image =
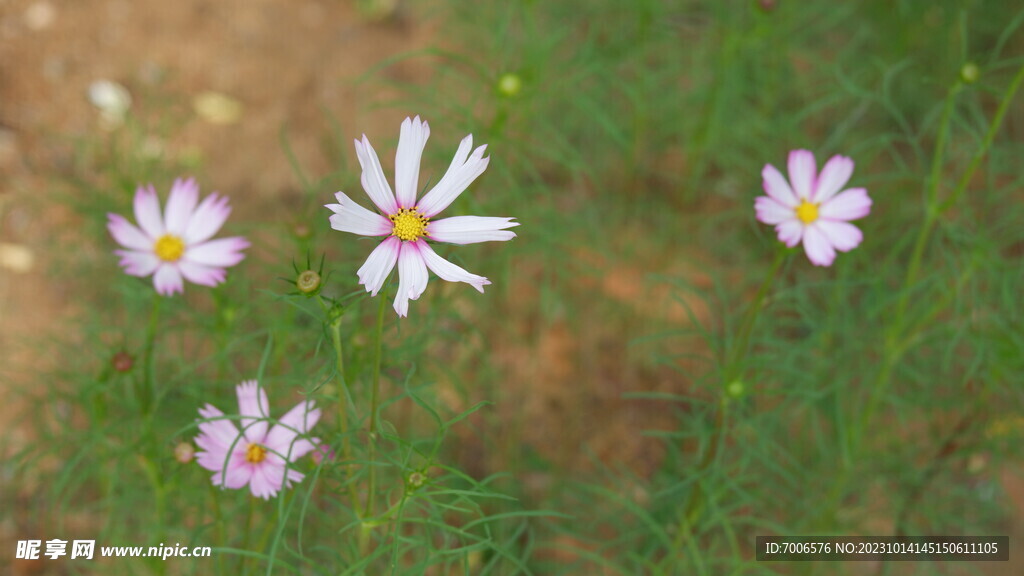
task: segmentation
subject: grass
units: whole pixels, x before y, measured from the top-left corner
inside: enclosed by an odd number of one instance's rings
[[[47,532],[109,545],[189,544],[214,546],[213,559],[107,560],[111,569],[174,574],[860,574],[855,563],[757,563],[753,545],[756,535],[1006,535],[1014,518],[998,474],[1020,463],[1022,273],[1021,126],[1022,12],[1009,2],[965,3],[616,2],[447,3],[436,16],[448,31],[441,46],[401,56],[430,69],[429,81],[398,87],[403,98],[374,105],[421,114],[433,127],[421,179],[435,182],[464,133],[489,146],[489,170],[445,214],[514,215],[522,224],[515,242],[439,249],[440,254],[494,282],[483,295],[435,280],[402,322],[387,309],[378,330],[377,301],[363,294],[353,275],[374,244],[330,230],[322,205],[340,188],[362,203],[357,165],[340,130],[324,130],[330,149],[342,152],[332,174],[296,173],[304,194],[295,212],[231,219],[224,234],[246,234],[255,246],[220,288],[187,287],[185,297],[161,300],[151,369],[145,363],[152,285],[118,273],[104,214],[128,212],[136,184],[154,181],[164,197],[181,159],[141,157],[137,143],[164,122],[140,118],[109,138],[83,141],[75,168],[61,178],[82,225],[82,236],[58,241],[56,279],[74,281],[81,307],[48,345],[62,358],[37,397],[36,442],[14,458],[15,481],[29,489]],[[173,448],[197,435],[197,407],[209,402],[231,413],[236,383],[252,377],[267,387],[274,415],[309,397],[326,412],[315,431],[339,457],[295,463],[307,479],[268,502],[211,487],[207,471],[174,461]],[[840,153],[857,162],[851,185],[866,187],[874,201],[861,245],[826,268],[812,267],[802,251],[783,252],[771,229],[755,220],[752,209],[765,163],[782,166],[788,150],[806,147],[823,160]],[[975,574],[976,564],[915,562],[878,564],[877,574]],[[294,290],[295,274],[324,257],[322,302]],[[359,82],[369,92],[385,84],[390,60]],[[396,132],[369,135],[382,158],[390,158]],[[135,356],[135,367],[122,374],[109,364],[121,349]],[[88,573],[92,566],[67,562],[68,571]],[[976,82],[962,71],[969,62],[980,70]]]

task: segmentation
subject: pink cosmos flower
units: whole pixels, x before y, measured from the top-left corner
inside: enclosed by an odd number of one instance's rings
[[[167,296],[183,292],[183,278],[200,285],[214,286],[224,281],[227,268],[240,262],[245,256],[240,252],[250,245],[242,236],[209,240],[221,227],[231,212],[227,199],[214,193],[205,198],[198,206],[199,187],[193,179],[177,179],[172,186],[165,210],[162,215],[157,194],[152,185],[137,188],[134,200],[134,211],[139,228],[118,214],[108,214],[108,230],[117,242],[126,249],[114,251],[121,259],[120,264],[128,275],[143,277],[153,275],[154,286],[158,294]]]
[[[319,466],[322,462],[334,460],[335,454],[332,448],[327,443],[320,443],[310,455],[315,465]]]
[[[196,454],[197,463],[213,472],[212,481],[215,486],[238,489],[248,484],[253,495],[265,499],[275,496],[282,488],[301,481],[305,477],[302,473],[290,468],[290,464],[315,449],[321,442],[316,438],[299,438],[316,424],[322,414],[312,401],[305,401],[296,406],[270,427],[267,395],[254,380],[240,383],[236,388],[239,407],[241,430],[217,408],[208,404],[199,409],[199,414],[207,421],[199,421],[200,434],[194,441],[202,451]]]
[[[762,173],[764,190],[768,195],[756,198],[755,205],[758,221],[775,226],[779,240],[792,247],[803,241],[805,252],[813,265],[830,266],[837,251],[846,252],[858,246],[862,240],[862,231],[848,222],[869,215],[872,202],[864,188],[853,188],[841,191],[851,176],[855,163],[849,158],[837,155],[832,157],[818,175],[813,153],[805,150],[792,150],[788,159],[789,182],[770,164],[765,166]]]
[[[367,236],[387,237],[371,253],[357,273],[360,283],[375,297],[397,262],[400,286],[393,307],[400,317],[407,316],[409,300],[417,300],[428,284],[428,268],[443,280],[468,283],[482,293],[484,285],[490,284],[489,279],[471,273],[437,255],[427,241],[467,244],[489,241],[508,241],[517,235],[505,229],[520,225],[513,218],[499,217],[461,216],[433,219],[454,201],[487,167],[489,159],[482,157],[487,146],[481,146],[472,151],[472,134],[463,139],[448,170],[432,189],[417,200],[419,169],[422,152],[429,135],[429,126],[418,117],[402,122],[395,162],[395,195],[391,190],[376,153],[365,136],[355,141],[356,153],[362,169],[362,187],[381,213],[376,213],[361,207],[341,191],[336,194],[337,204],[325,205],[335,213],[329,218],[333,229]]]

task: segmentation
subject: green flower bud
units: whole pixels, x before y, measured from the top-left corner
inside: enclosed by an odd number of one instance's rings
[[[522,81],[520,77],[513,73],[506,73],[499,78],[497,87],[500,94],[503,96],[510,98],[517,96],[522,88]]]
[[[421,472],[417,471],[410,474],[407,480],[407,484],[410,490],[415,490],[423,486],[427,479],[426,475]]]
[[[966,84],[973,84],[980,78],[980,69],[976,63],[968,62],[961,67],[960,76],[962,81]]]
[[[321,276],[315,271],[311,270],[307,270],[300,273],[296,281],[296,286],[301,293],[308,295],[313,295],[320,289],[321,283]]]
[[[729,397],[734,398],[740,398],[745,392],[745,386],[743,382],[739,380],[735,380],[726,386],[726,393]]]

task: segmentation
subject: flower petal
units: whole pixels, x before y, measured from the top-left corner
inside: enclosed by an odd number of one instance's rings
[[[109,212],[107,228],[111,235],[121,246],[135,250],[146,251],[152,251],[155,243],[155,239],[149,237],[141,230],[129,222],[124,217]]]
[[[236,451],[231,454],[226,463],[222,463],[221,468],[213,475],[212,479],[213,485],[232,489],[240,489],[250,482],[254,469],[254,467],[246,461],[244,452]]]
[[[178,268],[185,279],[192,283],[200,285],[212,287],[224,282],[226,276],[226,272],[224,268],[208,266],[194,263],[194,262],[183,260],[177,263]]]
[[[284,483],[286,487],[290,487],[292,484],[300,482],[304,479],[304,474],[298,471],[290,468],[287,472],[287,479]]]
[[[121,257],[119,264],[124,270],[125,273],[132,276],[143,277],[151,275],[157,270],[161,263],[158,257],[151,252],[142,252],[123,250],[116,250],[115,254]]]
[[[395,312],[401,317],[406,317],[408,313],[408,301],[418,299],[424,291],[430,278],[423,258],[416,247],[409,245],[413,242],[403,242],[398,258],[399,286],[394,305]]]
[[[364,285],[368,292],[374,297],[381,288],[397,262],[401,241],[396,236],[390,236],[373,250],[363,265],[357,272],[359,283]]]
[[[211,405],[208,404],[199,409],[200,416],[207,421],[199,421],[198,426],[200,433],[195,439],[196,444],[202,449],[219,458],[216,469],[203,465],[212,471],[218,470],[227,454],[235,449],[237,442],[242,442],[240,432],[232,421],[224,417],[223,412]]]
[[[804,228],[803,243],[805,251],[812,264],[819,266],[830,266],[836,255],[835,251],[827,236],[822,232],[816,224],[808,226]]]
[[[282,464],[289,462],[293,463],[303,456],[316,449],[317,445],[310,440],[296,436],[287,441],[280,443],[277,447],[272,447],[269,439],[266,445],[270,451],[267,455],[268,460]]]
[[[791,248],[797,245],[802,239],[804,231],[804,227],[799,220],[795,219],[782,222],[776,225],[777,238]]]
[[[818,178],[814,192],[813,201],[818,204],[826,202],[842,189],[849,180],[854,168],[854,163],[851,158],[837,155],[829,159]]]
[[[816,174],[816,165],[814,156],[812,152],[805,150],[794,150],[790,152],[788,159],[788,173],[790,182],[799,199],[809,200],[814,190]]]
[[[827,238],[832,246],[837,250],[843,252],[847,252],[858,246],[863,241],[863,235],[859,228],[846,222],[821,219],[814,224]]]
[[[319,420],[321,416],[321,411],[315,407],[315,403],[311,401],[306,401],[298,404],[282,417],[270,430],[266,437],[265,443],[268,448],[285,456],[289,453],[289,447],[295,440],[298,435],[308,432]]]
[[[472,146],[472,135],[468,135],[461,143],[446,173],[441,179],[418,203],[419,212],[430,219],[445,209],[478,177],[484,172],[489,163],[489,158],[482,158],[486,150],[486,145],[480,146],[469,156],[469,150]]]
[[[378,213],[373,212],[352,201],[347,195],[340,191],[335,194],[339,204],[329,204],[325,206],[335,212],[329,219],[332,227],[337,230],[357,234],[363,236],[381,236],[390,234],[393,227],[392,221]]]
[[[416,204],[417,189],[422,153],[430,133],[428,124],[416,116],[415,119],[406,118],[401,125],[400,138],[396,153],[395,166],[395,191],[399,208],[413,208]]]
[[[819,216],[826,219],[847,221],[861,218],[869,214],[872,202],[865,189],[861,188],[853,188],[840,193],[821,205],[819,209]]]
[[[306,439],[298,439],[289,446],[289,450],[285,452],[291,462],[295,462],[298,459],[312,452],[317,449],[318,444]]]
[[[151,238],[155,240],[164,235],[164,224],[158,197],[156,192],[152,185],[146,187],[138,186],[134,199],[134,209],[136,220],[143,231]]]
[[[253,467],[252,475],[249,483],[251,492],[256,497],[265,499],[269,499],[277,494],[281,487],[281,479],[283,479],[283,467],[275,465],[265,461]]]
[[[228,198],[214,193],[206,197],[194,211],[184,232],[184,240],[189,244],[195,244],[200,243],[212,237],[221,228],[231,212]]]
[[[765,196],[760,196],[755,199],[755,208],[757,219],[766,224],[775,225],[785,221],[795,219],[795,210],[791,207],[787,207],[771,197]]]
[[[785,178],[774,166],[768,164],[762,169],[763,188],[768,196],[772,198],[783,206],[795,209],[799,201]]]
[[[198,202],[199,188],[194,179],[190,178],[185,180],[176,179],[171,188],[165,211],[165,224],[167,233],[173,234],[180,237],[184,236],[189,222]]]
[[[158,294],[165,296],[171,296],[176,293],[183,293],[183,278],[175,264],[161,263],[154,274],[154,286]]]
[[[427,267],[435,273],[439,278],[451,282],[466,282],[482,293],[484,292],[483,286],[492,284],[487,278],[473,274],[441,257],[432,248],[427,242],[415,242],[414,244]]]
[[[230,237],[210,241],[187,247],[182,259],[191,263],[215,267],[228,267],[233,266],[243,260],[245,256],[241,251],[249,247],[249,243],[244,237]]]
[[[398,209],[397,203],[384,174],[377,155],[364,133],[362,142],[355,140],[355,146],[358,160],[362,168],[361,181],[363,187],[367,194],[373,202],[383,213],[388,215],[395,214]]]
[[[466,244],[490,241],[506,241],[515,238],[517,234],[503,229],[519,226],[519,222],[512,222],[513,218],[497,217],[457,216],[429,222],[426,228],[429,238],[436,241],[457,244]]]
[[[251,380],[240,383],[236,388],[240,415],[244,417],[239,420],[240,427],[248,442],[260,444],[264,443],[268,427],[269,407],[267,396],[265,390],[259,386],[257,381]]]

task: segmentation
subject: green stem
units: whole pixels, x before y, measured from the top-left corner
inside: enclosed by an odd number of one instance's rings
[[[379,300],[377,319],[373,378],[372,388],[370,418],[368,427],[369,439],[369,464],[370,462],[367,500],[364,517],[372,517],[374,513],[375,501],[375,481],[376,477],[375,454],[378,419],[379,388],[382,354],[383,321],[386,302],[382,294]]]
[[[359,548],[363,555],[367,554],[369,541],[369,532],[376,523],[366,523],[375,515],[376,464],[375,460],[378,418],[379,389],[382,354],[383,321],[386,301],[382,292],[378,304],[375,347],[370,416],[368,427],[368,461],[369,465],[368,478],[368,487],[366,499],[366,505],[363,516],[364,520],[359,539]]]
[[[165,528],[166,500],[164,487],[161,481],[161,476],[155,464],[143,455],[138,455],[138,462],[151,486],[153,490],[154,495],[153,499],[155,511],[155,540],[162,543],[165,539]],[[158,563],[158,573],[164,574],[167,566],[163,563]]]
[[[1002,100],[990,124],[983,142],[974,155],[970,164],[959,180],[956,188],[945,201],[939,202],[938,187],[946,142],[955,98],[963,86],[958,80],[950,89],[945,102],[931,166],[925,220],[917,236],[892,322],[887,329],[883,359],[849,450],[851,462],[856,460],[864,434],[871,424],[878,407],[891,381],[893,371],[914,338],[913,332],[905,326],[906,314],[910,295],[917,280],[926,246],[940,216],[952,207],[963,194],[975,172],[991,146],[1012,100],[1024,79],[1024,65],[1018,71]],[[843,466],[829,498],[829,505],[825,508],[829,518],[836,513],[849,479],[850,466]],[[917,326],[937,314],[937,309],[933,309],[917,321]],[[967,279],[968,273],[958,284],[958,288]]]
[[[686,536],[692,533],[692,527],[696,521],[700,511],[700,503],[703,492],[700,478],[711,466],[720,454],[727,426],[729,403],[728,386],[743,373],[743,367],[752,333],[765,299],[775,281],[789,252],[784,249],[779,249],[759,289],[744,316],[731,354],[727,354],[727,363],[723,370],[719,401],[715,414],[714,429],[710,445],[699,463],[695,474],[697,479],[690,492],[682,519],[679,524],[672,551],[665,557],[664,562],[670,562],[683,553]]]
[[[338,383],[338,413],[340,433],[347,438],[348,420],[346,391],[347,387],[344,374],[344,365],[341,334],[341,322],[340,319],[333,321],[330,327],[336,359],[336,371]]]
[[[726,366],[724,385],[727,385],[742,372],[742,362],[745,358],[750,338],[764,300],[772,286],[789,252],[780,248],[776,253],[774,260],[745,316],[741,325],[732,356]]]
[[[1017,91],[1024,80],[1024,65],[1018,71],[1002,100],[990,125],[982,144],[974,155],[968,168],[960,179],[956,188],[949,198],[937,207],[940,215],[952,207],[959,199],[966,189],[973,175],[990,148],[1014,97]]]
[[[227,542],[226,531],[221,512],[220,504],[217,492],[212,483],[209,486],[211,496],[214,519],[214,523],[219,547],[223,548],[227,548]],[[224,560],[227,555],[221,554],[217,555],[218,572],[222,574],[225,573],[224,566]]]
[[[945,101],[933,155],[927,194],[927,201],[925,221],[921,227],[915,242],[900,296],[887,339],[887,345],[891,345],[895,338],[901,337],[902,325],[911,292],[919,272],[924,250],[938,217],[938,188],[952,113],[957,95],[963,87],[959,80],[950,88]]]
[[[343,351],[341,333],[341,316],[333,317],[330,309],[319,294],[315,297],[325,312],[330,331],[336,360],[335,369],[337,381],[337,392],[339,431],[341,438],[342,461],[348,465],[351,461],[351,447],[349,435],[348,410],[348,389],[345,377]],[[358,508],[358,498],[354,486],[346,474],[345,481],[352,511],[355,515]]]
[[[254,514],[255,502],[256,496],[249,495],[247,499],[248,503],[243,538],[240,549],[248,552],[251,538],[252,526],[252,521]],[[247,556],[239,556],[239,573],[246,573]]]
[[[163,297],[154,294],[143,354],[143,383],[137,387],[137,394],[143,413],[148,413],[151,407],[151,401],[156,395],[155,372],[153,361],[153,354],[155,346],[156,333],[158,327],[161,301]]]

